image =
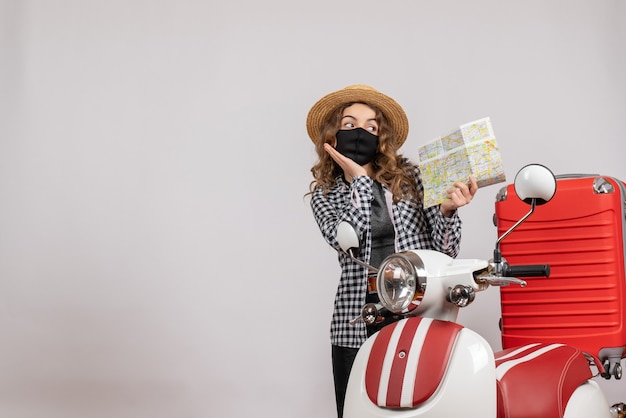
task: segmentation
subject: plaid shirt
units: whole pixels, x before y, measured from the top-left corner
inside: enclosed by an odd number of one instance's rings
[[[336,179],[336,183],[325,195],[321,187],[313,192],[311,205],[315,219],[327,243],[338,251],[338,258],[341,269],[341,275],[335,299],[334,308],[331,324],[331,344],[344,347],[359,348],[367,337],[365,324],[361,321],[351,326],[349,321],[359,316],[367,293],[367,269],[353,262],[340,248],[336,240],[336,227],[342,221],[347,221],[354,226],[361,240],[360,259],[369,263],[371,252],[371,227],[370,222],[373,180],[365,175],[354,178],[351,184],[347,184],[341,176]],[[461,237],[461,221],[457,212],[450,218],[444,217],[438,206],[427,208],[419,207],[402,200],[397,203],[392,203],[391,192],[383,186],[390,215],[396,232],[395,247],[396,251],[403,251],[411,249],[430,249],[440,251],[455,258],[458,253]],[[424,192],[419,169],[415,166],[415,176],[419,193]]]

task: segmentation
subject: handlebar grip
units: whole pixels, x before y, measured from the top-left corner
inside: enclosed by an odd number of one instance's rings
[[[506,267],[503,275],[506,277],[549,277],[550,273],[550,264],[541,264],[539,265],[526,265],[508,266]]]

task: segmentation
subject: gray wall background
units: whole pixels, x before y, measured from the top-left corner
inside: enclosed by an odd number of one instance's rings
[[[0,417],[295,417],[334,416],[328,329],[338,271],[334,253],[324,244],[305,199],[315,155],[303,123],[310,106],[325,93],[355,83],[367,83],[396,98],[408,113],[412,128],[403,152],[413,157],[418,145],[474,119],[491,116],[509,181],[520,167],[531,162],[545,163],[557,173],[602,173],[626,179],[624,133],[626,8],[622,0],[438,1],[295,1],[96,0],[0,0]],[[491,220],[497,185],[481,189],[471,205],[460,210],[465,223],[461,258],[489,258],[496,236]],[[492,288],[462,313],[461,322],[483,333],[498,350],[498,290]],[[610,402],[624,401],[624,381],[603,384]]]

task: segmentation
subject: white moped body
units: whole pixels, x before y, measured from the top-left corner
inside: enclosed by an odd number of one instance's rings
[[[403,349],[390,344],[387,364],[383,365],[383,374],[375,381],[366,382],[368,375],[367,370],[372,348],[378,334],[367,340],[360,350],[355,361],[347,390],[344,409],[344,417],[455,417],[461,409],[466,416],[475,417],[496,417],[496,383],[493,353],[488,343],[478,334],[468,329],[462,329],[457,336],[454,347],[440,382],[433,382],[427,375],[425,385],[430,386],[435,385],[436,389],[429,399],[415,406],[413,396],[416,385],[422,385],[421,381],[415,381],[419,364],[414,358],[409,359],[403,371],[402,385],[395,397],[400,399],[400,407],[382,407],[378,405],[386,405],[388,398],[394,397],[395,384],[392,369],[394,357],[399,358]],[[417,335],[413,341],[407,357],[418,357],[421,348],[430,342]],[[371,400],[368,393],[368,382],[371,386],[370,391],[377,389],[376,402]],[[424,320],[423,326],[428,327],[430,320]],[[413,320],[408,319],[400,322],[400,324]]]
[[[458,285],[470,286],[477,291],[486,288],[476,282],[472,273],[489,265],[485,260],[456,260],[435,251],[413,251],[423,262],[423,272],[428,278],[428,290],[410,316],[386,327],[368,339],[358,352],[348,384],[344,407],[344,418],[383,418],[435,417],[448,418],[461,414],[469,417],[492,418],[553,418],[611,418],[610,405],[597,383],[593,381],[588,359],[577,349],[560,344],[548,345],[532,345],[495,354],[486,340],[475,332],[456,324],[458,306],[445,302],[448,289]]]

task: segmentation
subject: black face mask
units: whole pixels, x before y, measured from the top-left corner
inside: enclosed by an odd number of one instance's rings
[[[379,137],[369,132],[362,128],[355,128],[357,129],[345,130],[339,130],[336,135],[337,142],[336,149],[338,152],[362,166],[372,161],[376,155],[379,141]]]

